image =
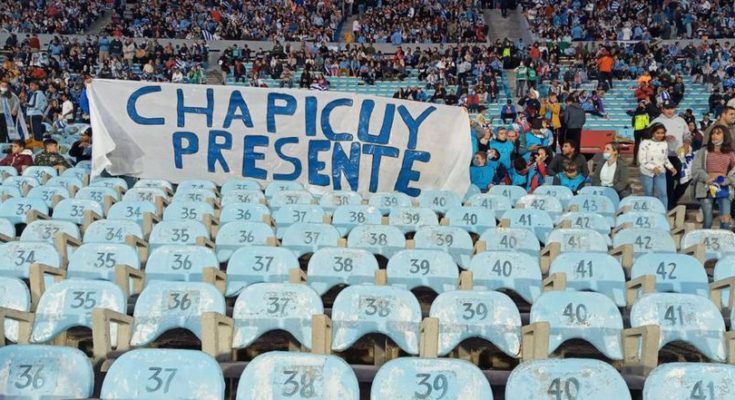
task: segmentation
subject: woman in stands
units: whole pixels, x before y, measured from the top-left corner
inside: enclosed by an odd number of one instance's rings
[[[593,173],[591,177],[592,185],[599,186],[612,187],[618,194],[620,198],[631,195],[631,190],[627,164],[619,157],[620,145],[616,142],[611,142],[605,145],[604,153],[602,154],[603,162],[596,164]]]
[[[668,145],[665,140],[666,134],[666,127],[660,123],[654,123],[649,128],[649,139],[642,140],[638,155],[638,162],[640,166],[640,180],[646,196],[656,196],[665,207],[668,203],[668,199],[666,181],[666,173],[667,169],[674,176],[677,172],[668,158]]]
[[[733,151],[731,139],[728,127],[721,125],[717,125],[712,129],[709,141],[695,156],[692,168],[692,181],[694,185],[694,195],[700,202],[703,215],[703,226],[706,230],[712,227],[713,219],[713,205],[716,201],[720,211],[720,229],[730,229],[732,225],[732,219],[730,214],[733,195],[733,184],[735,180],[735,155]]]

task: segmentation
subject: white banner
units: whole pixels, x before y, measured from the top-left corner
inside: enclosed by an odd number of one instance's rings
[[[469,186],[469,169],[472,153],[468,115],[462,108],[348,93],[221,86],[188,85],[110,80],[94,80],[89,94],[93,135],[93,177],[105,169],[111,174],[164,179],[177,183],[189,179],[209,179],[220,185],[231,177],[247,177],[266,181],[295,179],[311,189],[348,190],[361,192],[400,191],[416,197],[422,190],[451,190],[463,196]]]

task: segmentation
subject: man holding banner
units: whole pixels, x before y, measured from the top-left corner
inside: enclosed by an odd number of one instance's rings
[[[7,82],[0,82],[0,143],[7,143],[11,132],[16,133],[16,119],[20,113],[22,120],[22,111],[20,107],[20,101],[17,95],[16,95],[11,91]]]

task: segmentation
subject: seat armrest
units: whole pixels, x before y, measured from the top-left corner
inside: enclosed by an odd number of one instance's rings
[[[202,272],[202,278],[203,282],[209,283],[213,285],[223,294],[225,293],[226,285],[226,275],[224,271],[222,271],[215,267],[205,267]]]
[[[103,217],[91,210],[85,210],[83,214],[83,223],[81,229],[82,233],[84,233],[89,225],[94,222],[103,219]]]
[[[434,317],[428,317],[423,319],[420,325],[420,343],[419,357],[426,358],[435,358],[438,356],[439,338],[439,319]]]
[[[669,221],[670,227],[675,228],[684,227],[686,214],[686,207],[683,205],[679,205],[667,213],[667,217]]]
[[[66,233],[60,232],[55,235],[54,240],[54,245],[57,251],[61,258],[64,265],[68,265],[69,256],[69,252],[68,248],[72,247],[76,249],[82,245],[82,241],[79,239],[71,236]]]
[[[204,312],[201,317],[202,339],[202,351],[210,355],[219,361],[227,361],[232,359],[232,343],[234,327],[234,320],[228,316],[215,312]]]
[[[557,242],[554,242],[547,245],[541,250],[540,255],[540,265],[542,274],[547,274],[549,270],[550,266],[553,261],[561,252],[561,244]]]
[[[632,222],[626,222],[614,228],[613,227],[612,234],[614,235],[621,231],[625,229],[633,228],[633,226],[634,226]]]
[[[626,303],[630,308],[635,303],[640,296],[638,296],[656,292],[656,279],[655,275],[642,275],[625,283],[626,293]]]
[[[145,238],[148,238],[152,230],[153,226],[161,221],[161,219],[158,215],[148,212],[143,214],[143,234]]]
[[[735,297],[733,291],[735,287],[735,277],[731,277],[723,279],[710,283],[710,294],[712,302],[722,311],[726,309],[732,311],[735,304]],[[729,293],[728,304],[723,304],[722,298],[722,294],[726,289]]]
[[[5,322],[9,320],[18,322],[19,326],[17,344],[29,344],[31,333],[35,315],[29,312],[20,311],[4,307],[0,307],[0,347],[5,345],[6,340],[5,327]]]
[[[41,212],[37,210],[29,210],[26,214],[26,220],[28,224],[37,220],[48,220],[52,219],[48,215]]]
[[[567,277],[566,273],[560,272],[562,273],[555,273],[550,275],[550,276],[543,280],[543,291],[562,291],[566,290],[567,284]]]
[[[127,235],[125,239],[125,244],[137,249],[139,254],[140,261],[143,265],[147,260],[149,251],[149,247],[148,243],[144,240],[133,235]]]
[[[201,237],[197,237],[195,241],[196,245],[201,246],[203,246],[211,249],[214,250],[216,246],[214,242],[208,238],[199,236]]]
[[[321,314],[312,315],[311,323],[312,329],[312,337],[311,350],[313,354],[329,355],[331,353],[332,325],[332,321],[327,315]]]
[[[129,350],[132,336],[133,317],[109,309],[101,308],[94,308],[92,312],[93,355],[95,365],[107,359],[113,348],[111,332],[112,323],[117,326],[117,341],[114,345],[115,350],[120,352]]]
[[[614,257],[619,257],[621,265],[625,269],[626,276],[630,276],[630,269],[632,268],[634,256],[634,250],[633,245],[629,244],[625,244],[617,247],[610,250],[609,254]]]
[[[703,266],[706,261],[706,248],[704,244],[700,243],[680,250],[680,253],[690,255],[697,259]]]
[[[544,321],[539,321],[522,327],[522,340],[521,355],[522,361],[544,359],[548,358],[549,338],[549,334],[550,326],[548,322]]]
[[[642,376],[646,376],[658,365],[658,346],[661,334],[660,327],[656,325],[645,325],[639,327],[624,329],[622,334],[623,338],[623,349],[624,355],[623,368],[624,373],[629,373]]]
[[[35,310],[41,297],[45,291],[46,283],[46,277],[53,277],[54,282],[58,282],[66,278],[66,270],[61,268],[52,267],[46,264],[34,263],[30,267],[29,276],[31,295],[31,302],[32,300],[31,310]]]
[[[462,271],[460,273],[458,287],[461,290],[472,290],[473,286],[473,272],[469,271]]]
[[[288,282],[294,284],[302,284],[307,282],[307,275],[302,269],[298,268],[292,268],[288,270]]]
[[[119,264],[114,266],[116,281],[117,285],[121,287],[127,298],[132,295],[141,293],[143,289],[145,280],[145,272],[127,265]],[[131,280],[132,282],[132,288],[131,285]]]

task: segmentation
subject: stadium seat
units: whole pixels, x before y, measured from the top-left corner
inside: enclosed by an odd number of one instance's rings
[[[225,384],[223,374],[216,360],[205,353],[193,350],[165,349],[135,349],[127,352],[115,360],[108,371],[103,382],[100,395],[102,399],[150,400],[181,399],[195,397],[201,400],[224,400]]]
[[[265,195],[268,199],[272,199],[275,194],[279,192],[286,191],[301,191],[305,189],[302,184],[298,182],[294,181],[280,181],[274,180],[267,185],[265,189]]]
[[[590,291],[604,294],[609,298],[619,307],[624,307],[626,303],[626,295],[625,274],[619,262],[613,257],[605,253],[587,252],[568,252],[558,255],[551,264],[549,271],[549,278],[544,282],[544,286],[557,290]]]
[[[273,229],[267,224],[260,222],[244,222],[236,221],[225,224],[220,228],[215,239],[217,259],[221,263],[227,262],[233,253],[239,248],[244,246],[265,245],[275,245],[276,241]]]
[[[489,383],[482,371],[473,364],[465,360],[449,359],[414,358],[406,357],[392,360],[382,366],[374,377],[370,396],[371,400],[415,399],[444,399],[493,400],[493,394]]]
[[[0,276],[17,278],[22,279],[30,279],[31,264],[41,264],[56,268],[62,266],[62,260],[55,247],[45,242],[27,242],[14,241],[6,243],[0,244]]]
[[[29,166],[23,170],[22,176],[27,177],[31,177],[36,178],[39,182],[44,183],[49,179],[58,175],[57,169],[49,166]]]
[[[490,188],[487,193],[489,195],[499,196],[504,197],[510,200],[511,205],[515,205],[518,200],[522,197],[527,196],[527,191],[523,188],[518,186],[508,185],[497,185]]]
[[[0,242],[8,242],[14,240],[16,235],[16,227],[8,220],[0,217]]]
[[[43,200],[38,199],[18,198],[10,198],[0,203],[0,218],[4,218],[13,224],[24,224],[28,223],[28,213],[32,211],[46,215],[48,215],[49,211],[48,207]]]
[[[182,221],[182,220],[197,221],[203,223],[206,227],[211,227],[215,212],[213,206],[207,202],[185,201],[174,201],[166,207],[163,214],[163,221]]]
[[[140,179],[134,184],[133,188],[153,188],[160,189],[172,195],[173,191],[173,185],[169,181],[162,179]]]
[[[515,204],[515,208],[530,209],[544,211],[549,214],[554,222],[563,213],[564,209],[561,202],[557,198],[549,196],[545,196],[533,194],[534,195],[527,195],[519,198]]]
[[[0,276],[0,309],[8,309],[2,311],[7,314],[7,310],[14,310],[20,312],[28,312],[31,308],[31,295],[27,285],[19,279],[4,276]],[[23,342],[27,341],[30,334],[30,329],[26,328],[21,335],[20,328],[20,321],[5,317],[3,326],[4,328],[4,338],[0,338],[0,340],[7,339],[12,342],[17,343],[22,335]]]
[[[23,197],[23,194],[19,188],[14,186],[10,186],[0,185],[0,200],[11,197],[20,198],[18,197]]]
[[[288,227],[284,233],[281,245],[289,249],[298,257],[300,257],[308,253],[315,253],[319,248],[332,247],[343,247],[340,235],[336,228],[331,225],[314,223],[297,223]]]
[[[10,186],[18,188],[21,192],[25,193],[33,188],[42,185],[36,178],[27,176],[11,176],[4,179],[2,183],[3,186]]]
[[[28,224],[23,231],[20,237],[20,242],[45,242],[54,245],[61,256],[62,260],[68,260],[69,255],[72,254],[75,248],[81,245],[81,234],[78,226],[71,222],[58,220],[37,220]]]
[[[355,226],[363,224],[367,224],[378,225],[382,224],[382,214],[376,207],[365,205],[341,205],[333,209],[332,220],[332,224],[339,232],[342,237],[346,237]]]
[[[64,199],[70,198],[70,193],[66,188],[59,186],[38,186],[31,189],[28,193],[26,197],[30,199],[40,199],[50,208],[54,208],[55,204]]]
[[[96,308],[102,308],[125,314],[127,307],[127,299],[122,290],[112,282],[97,280],[70,279],[61,281],[48,287],[41,297],[35,312],[32,332],[30,340],[33,343],[43,343],[51,340],[72,327],[84,327],[92,329],[92,310]],[[117,327],[113,325],[111,329],[112,342],[117,342]]]
[[[613,204],[616,209],[618,208],[620,200],[619,196],[615,189],[611,187],[593,186],[586,186],[581,188],[578,194],[585,195],[585,194],[596,195],[601,195],[607,197]]]
[[[404,351],[409,354],[415,355],[419,354],[419,334],[421,319],[421,310],[419,302],[410,291],[392,286],[349,286],[341,291],[335,299],[332,310],[332,350],[337,351],[345,351],[364,335],[371,333],[380,333],[390,338]]]
[[[255,190],[232,190],[225,192],[224,190],[222,193],[222,198],[221,203],[222,207],[231,204],[243,203],[248,204],[265,204],[266,200],[265,196],[261,191]]]
[[[343,206],[357,206],[362,205],[363,198],[358,192],[342,191],[331,191],[324,194],[319,200],[319,205],[326,211],[331,214],[336,208]]]
[[[94,387],[94,372],[90,361],[82,351],[72,348],[59,346],[37,345],[12,345],[0,348],[0,392],[6,399],[53,399],[88,398],[93,395]]]
[[[156,281],[208,282],[216,286],[223,293],[225,289],[225,274],[219,271],[219,263],[213,250],[203,246],[169,245],[163,245],[152,251],[146,263],[145,280],[147,286]]]
[[[449,253],[453,258],[455,263],[464,269],[468,268],[474,249],[471,236],[464,230],[458,227],[440,226],[423,226],[419,227],[414,237],[414,244],[416,249],[439,249]]]
[[[180,185],[173,197],[172,202],[176,202],[180,201],[185,202],[206,202],[210,204],[214,204],[217,198],[215,192],[210,189],[208,189],[182,188]]]
[[[244,178],[230,178],[224,182],[221,188],[221,192],[223,196],[228,193],[232,191],[242,190],[251,191],[256,191],[262,193],[262,189],[260,185],[256,180]]]
[[[569,200],[568,205],[569,210],[574,211],[578,211],[598,214],[604,216],[609,222],[611,224],[615,221],[616,209],[615,205],[606,196],[598,195],[582,194],[575,196]]]
[[[623,360],[622,338],[623,320],[615,303],[604,294],[589,292],[549,291],[543,294],[533,303],[530,315],[530,325],[523,327],[523,359],[543,359],[552,353],[566,341],[572,339],[582,339],[591,344],[604,355],[608,358],[614,360]]]
[[[590,229],[595,231],[603,235],[609,236],[612,225],[610,221],[600,214],[589,212],[568,212],[561,215],[559,218],[557,226],[561,228]]]
[[[728,255],[718,260],[715,266],[713,274],[713,281],[710,286],[711,292],[711,298],[718,308],[731,310],[735,308],[735,296],[731,297],[730,294],[735,286],[735,255]]]
[[[505,399],[548,399],[555,400],[586,399],[609,400],[631,400],[630,392],[626,383],[620,375],[613,367],[602,361],[593,359],[571,359],[551,359],[526,361],[514,368],[507,380],[505,391]]]
[[[130,345],[135,347],[148,345],[158,338],[162,333],[175,328],[184,328],[188,330],[201,340],[203,327],[202,322],[202,315],[209,312],[225,315],[225,303],[223,295],[213,285],[199,282],[166,282],[162,281],[146,287],[141,293],[135,305],[133,330]]]
[[[651,253],[640,256],[633,265],[631,271],[631,287],[641,289],[644,294],[650,292],[669,292],[695,294],[709,299],[710,294],[707,273],[701,263],[694,257],[683,254],[661,254]],[[646,278],[651,283],[643,283]]]
[[[178,193],[183,190],[183,191],[187,191],[192,189],[197,190],[208,190],[212,192],[216,192],[216,186],[213,181],[202,179],[192,179],[180,182],[177,186],[176,193]],[[196,201],[201,201],[200,199]]]
[[[384,216],[389,215],[393,209],[400,208],[408,208],[413,207],[413,203],[410,197],[404,193],[396,192],[379,192],[371,195],[368,201],[368,205],[378,208]]]
[[[376,225],[369,225],[359,225],[353,228],[348,236],[347,244],[349,248],[357,248],[367,250],[374,254],[389,258],[398,251],[406,248],[406,240],[404,235],[396,226]]]
[[[547,273],[550,264],[559,254],[567,252],[596,252],[607,253],[610,242],[609,237],[593,230],[583,229],[565,228],[567,229],[556,229],[551,232],[548,237],[545,248],[541,250],[541,262],[542,272]]]
[[[162,208],[161,203],[169,199],[168,193],[161,188],[157,187],[134,187],[125,192],[122,199],[128,201],[146,201],[157,205],[158,209]]]
[[[264,392],[272,394],[272,398],[281,398],[308,399],[312,398],[350,400],[360,400],[360,394],[358,382],[352,369],[344,360],[335,356],[293,352],[268,352],[258,356],[249,363],[240,377],[236,400],[262,400]]]
[[[320,315],[324,312],[321,299],[315,291],[306,285],[298,283],[258,283],[246,287],[240,292],[235,303],[233,312],[234,328],[232,345],[233,349],[240,349],[249,346],[257,339],[266,333],[275,330],[282,330],[288,332],[303,346],[310,350],[312,346],[312,316]]]
[[[85,228],[83,240],[86,243],[119,243],[126,244],[132,239],[142,240],[145,236],[141,227],[136,222],[128,220],[107,219],[96,221]]]
[[[273,196],[269,198],[269,204],[272,210],[276,211],[278,208],[290,205],[314,205],[315,201],[313,195],[309,192],[305,190],[288,190],[286,191],[282,191],[276,192]]]
[[[663,214],[652,212],[639,212],[632,211],[619,215],[616,219],[615,227],[619,229],[634,228],[656,229],[670,231],[671,227],[665,215]]]
[[[431,209],[438,214],[445,214],[449,208],[456,207],[460,207],[462,204],[462,200],[456,193],[449,191],[425,190],[418,196],[419,207],[423,207]]]
[[[534,233],[527,229],[519,228],[492,228],[485,231],[480,237],[476,245],[476,253],[499,251],[523,252],[537,258],[540,250],[540,244]]]
[[[655,368],[647,378],[643,390],[643,400],[652,400],[668,398],[673,399],[724,399],[732,397],[732,388],[735,381],[735,366],[728,365],[688,362],[665,363]]]
[[[542,277],[538,259],[527,254],[508,251],[492,251],[476,254],[471,261],[469,271],[473,273],[473,288],[481,290],[497,290],[501,289],[510,290],[518,294],[527,302],[533,304],[542,292]]]
[[[126,295],[132,293],[139,293],[143,286],[142,278],[138,272],[141,268],[139,254],[133,247],[123,244],[83,243],[70,257],[66,272],[67,279],[78,279],[105,280],[117,283]]]
[[[276,228],[276,237],[281,240],[285,232],[291,225],[299,223],[307,223],[316,224],[325,223],[326,213],[320,206],[308,204],[296,204],[292,205],[285,205],[274,210],[272,215]]]
[[[226,297],[235,297],[246,287],[255,283],[270,282],[278,283],[288,281],[290,269],[299,269],[299,261],[288,249],[281,247],[261,246],[256,245],[245,247],[241,247],[233,252],[227,266],[227,278]]]
[[[224,224],[235,221],[250,222],[262,222],[270,224],[271,218],[270,210],[265,205],[261,204],[230,203],[223,207],[220,213],[220,224],[224,225]]]
[[[632,211],[637,212],[651,212],[666,215],[666,207],[662,204],[660,200],[654,197],[640,196],[629,196],[622,199],[621,200],[618,206],[618,213],[627,213]]]
[[[545,243],[548,235],[554,227],[554,223],[553,219],[547,212],[539,210],[518,208],[506,211],[501,218],[501,226],[511,228],[516,228],[527,229],[533,232],[539,242]]]
[[[76,177],[70,176],[56,176],[51,178],[46,182],[45,186],[49,186],[51,187],[56,186],[63,187],[67,189],[71,195],[75,195],[78,190],[85,186],[84,185],[83,181]]]
[[[210,232],[201,222],[189,220],[177,220],[173,221],[162,221],[155,225],[152,230],[149,239],[149,246],[151,251],[160,246],[169,244],[192,245],[196,244],[214,246],[210,241]]]
[[[65,199],[56,204],[53,215],[54,220],[66,221],[71,222],[77,225],[84,225],[92,222],[93,218],[104,216],[104,211],[101,206],[97,202],[89,200],[71,199]]]
[[[88,186],[80,189],[75,195],[74,199],[91,200],[99,203],[102,208],[106,210],[110,208],[112,204],[120,199],[120,193],[114,189],[102,186]]]
[[[499,220],[506,211],[511,209],[513,204],[509,197],[498,195],[493,195],[485,193],[486,194],[477,194],[469,198],[465,203],[466,206],[481,207],[489,210],[493,212],[496,220]]]
[[[561,203],[562,207],[566,209],[569,205],[570,201],[575,197],[571,190],[565,186],[555,185],[541,185],[534,190],[534,195],[547,196],[556,198]]]
[[[613,249],[611,254],[621,258],[621,264],[626,270],[630,269],[637,258],[648,253],[677,253],[676,245],[672,237],[667,233],[656,229],[634,228],[620,230],[613,236]]]
[[[368,250],[340,248],[324,248],[316,251],[309,260],[307,270],[308,285],[321,296],[334,287],[340,285],[354,285],[375,283],[376,273],[379,269],[378,263],[375,257]]]
[[[390,225],[398,227],[404,234],[414,232],[416,232],[419,227],[428,226],[435,226],[439,225],[438,219],[436,213],[429,208],[421,207],[399,207],[395,208],[392,208],[388,217]]]
[[[725,342],[725,326],[721,313],[709,299],[697,295],[677,293],[655,293],[642,296],[633,306],[630,312],[630,322],[631,328],[647,328],[659,334],[643,335],[641,345],[637,347],[641,351],[641,359],[653,359],[649,354],[655,354],[667,344],[676,341],[682,341],[691,345],[711,360],[717,362],[724,362],[726,357]]]
[[[490,210],[479,206],[463,206],[448,208],[443,219],[441,220],[441,224],[461,228],[466,231],[480,236],[485,230],[496,226],[496,221],[494,213]]]
[[[117,191],[122,192],[127,191],[129,187],[127,183],[124,179],[120,178],[114,178],[112,177],[108,178],[104,178],[98,177],[91,181],[89,184],[90,187],[105,187],[113,189]]]
[[[126,220],[135,222],[139,225],[143,232],[151,232],[154,222],[158,222],[160,219],[160,214],[158,209],[153,203],[142,201],[120,201],[111,206],[107,212],[107,218],[110,220]]]
[[[0,176],[3,180],[8,177],[13,176],[18,176],[18,172],[17,171],[14,167],[10,166],[0,166]]]
[[[444,251],[432,249],[400,250],[389,259],[386,270],[388,284],[410,290],[420,287],[428,287],[439,293],[456,290],[458,286],[459,276],[457,265],[450,255]]]
[[[458,290],[441,293],[432,303],[429,316],[439,320],[438,352],[439,356],[445,356],[459,346],[462,341],[471,338],[480,338],[488,341],[509,356],[516,358],[520,357],[521,333],[521,317],[515,304],[506,294],[495,291],[474,290]]]
[[[481,189],[477,186],[473,184],[470,184],[469,188],[468,188],[463,197],[463,202],[466,201],[475,195],[482,193]]]
[[[86,185],[89,180],[89,171],[84,168],[75,167],[69,168],[63,171],[61,175],[63,177],[67,177],[79,179],[82,183]]]
[[[735,253],[735,233],[729,230],[721,229],[699,229],[686,232],[682,237],[680,246],[683,252],[692,251],[691,248],[700,244],[704,246],[705,252],[705,259],[700,261],[705,261],[711,259],[718,259],[723,258],[725,254]]]

